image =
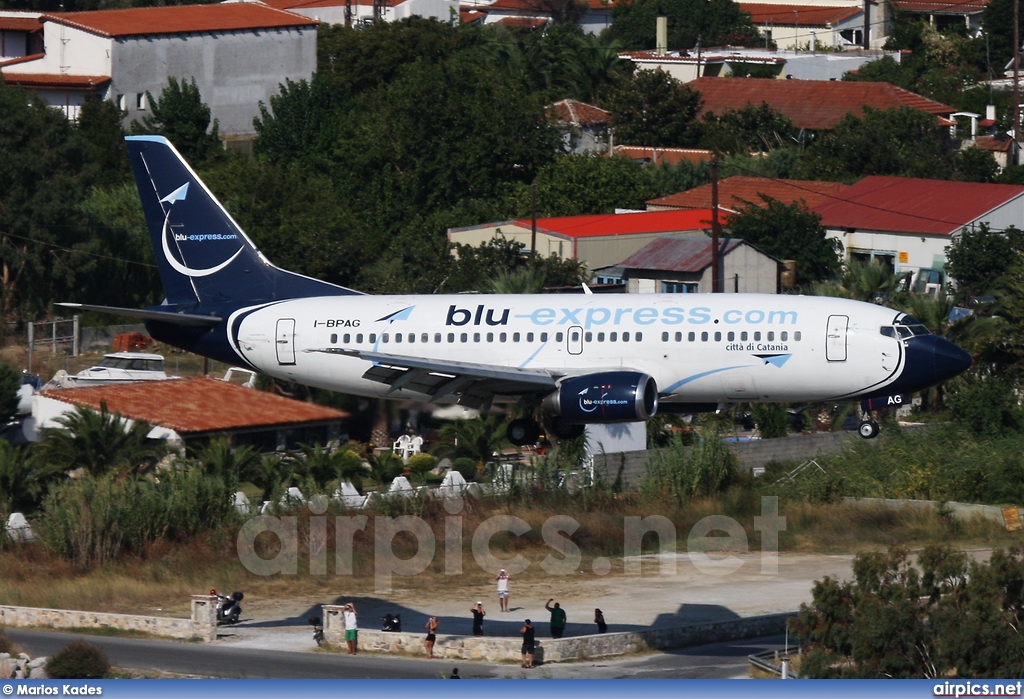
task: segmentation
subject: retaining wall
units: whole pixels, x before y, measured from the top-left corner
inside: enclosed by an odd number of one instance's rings
[[[674,648],[782,633],[791,614],[778,614],[725,621],[645,629],[635,631],[576,636],[559,639],[537,638],[535,662],[565,662],[620,655],[646,650]],[[470,636],[437,634],[433,653],[436,657],[445,659],[496,662],[521,662],[521,637]],[[397,633],[360,629],[358,636],[359,649],[369,652],[423,654],[425,633]],[[325,641],[344,648],[344,626],[341,614],[342,607],[335,605],[323,605]]]
[[[0,605],[0,627],[21,628],[78,629],[92,629],[109,628],[127,631],[136,631],[162,637],[210,642],[216,639],[216,626],[215,597],[207,595],[193,595],[191,599],[191,618],[187,619],[71,610],[48,609]]]

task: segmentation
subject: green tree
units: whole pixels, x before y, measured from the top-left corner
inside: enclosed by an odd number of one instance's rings
[[[187,82],[171,76],[159,99],[155,99],[147,90],[146,96],[151,112],[140,121],[132,121],[131,132],[137,134],[159,134],[168,138],[177,149],[193,167],[198,167],[222,153],[218,132],[220,128],[216,119],[211,122],[211,111],[202,99],[194,78]]]
[[[335,142],[339,138],[340,114],[345,105],[343,94],[327,79],[317,72],[308,83],[305,79],[295,82],[288,79],[277,94],[269,98],[269,106],[260,101],[258,107],[261,115],[252,121],[258,137],[254,144],[254,154],[275,164],[298,163],[313,172],[324,172],[328,170],[329,155]]]
[[[720,116],[709,112],[703,116],[701,145],[722,154],[748,154],[752,152],[766,152],[781,148],[790,148],[794,146],[798,131],[793,125],[790,119],[765,103],[759,105],[747,105],[738,109],[727,109]]]
[[[807,148],[799,169],[800,178],[850,182],[869,175],[886,175],[946,179],[952,174],[956,151],[945,127],[940,126],[933,115],[914,109],[905,107],[897,109],[881,110],[865,108],[863,116],[846,115],[833,131],[823,134]]]
[[[0,424],[4,424],[16,414],[20,398],[18,392],[22,384],[22,378],[20,373],[8,364],[0,361]]]
[[[5,440],[0,440],[0,519],[0,528],[12,512],[32,513],[36,511],[50,483],[56,480],[59,474],[55,469],[42,467],[40,462],[29,448],[15,446]]]
[[[619,41],[627,50],[655,49],[656,39],[656,22],[658,15],[668,18],[668,49],[693,50],[699,45],[708,46],[736,45],[741,46],[763,46],[763,39],[748,14],[741,10],[739,4],[729,0],[636,0],[632,2],[616,3],[613,8],[613,23],[602,35],[602,39]]]
[[[0,149],[3,156],[4,177],[0,178],[0,316],[8,318],[49,313],[55,296],[73,287],[66,284],[68,269],[54,270],[55,250],[74,243],[84,234],[76,208],[90,182],[82,176],[84,168],[81,144],[73,138],[73,128],[64,115],[23,91],[0,80]]]
[[[569,216],[611,213],[620,208],[641,209],[651,194],[650,179],[643,166],[625,158],[609,157],[595,153],[565,155],[540,168],[536,179],[536,197],[539,216]],[[524,184],[519,193],[520,210],[529,211],[527,196],[530,187]]]
[[[695,120],[701,106],[700,95],[661,69],[637,71],[633,76],[620,79],[616,86],[610,90],[603,104],[612,115],[612,124],[617,142],[632,145],[651,147],[690,147],[696,144],[699,133]]]
[[[804,284],[834,277],[841,267],[841,247],[837,241],[826,236],[818,215],[810,211],[804,202],[788,204],[763,196],[765,207],[750,203],[727,221],[726,229],[728,236],[742,239],[780,260],[791,259],[796,260],[797,284]]]
[[[249,475],[259,459],[259,455],[255,447],[248,445],[232,446],[230,439],[226,438],[214,438],[195,451],[196,458],[202,466],[204,472],[224,482],[235,484],[249,480]]]
[[[952,237],[952,241],[945,249],[947,273],[955,280],[956,298],[962,303],[967,303],[970,299],[986,295],[999,286],[1001,282],[1012,266],[1019,263],[1019,251],[1024,249],[1024,231],[1012,226],[1002,230],[994,230],[988,225],[983,223],[975,229],[964,229]]]
[[[999,170],[999,166],[992,154],[977,148],[967,148],[958,151],[955,163],[956,169],[954,179],[961,181],[995,183]]]
[[[126,425],[119,413],[110,413],[104,401],[98,411],[84,407],[78,407],[54,420],[60,427],[44,428],[42,441],[38,445],[38,457],[45,464],[65,471],[81,468],[90,476],[98,477],[111,472],[127,475],[142,473],[150,468],[165,450],[164,443],[147,439],[152,426],[138,420]]]
[[[461,457],[471,458],[476,463],[478,472],[482,472],[486,463],[492,460],[501,448],[509,444],[505,433],[506,425],[503,415],[486,414],[472,420],[459,420],[442,425],[439,433],[440,439],[430,451],[434,455],[443,458],[457,459]]]

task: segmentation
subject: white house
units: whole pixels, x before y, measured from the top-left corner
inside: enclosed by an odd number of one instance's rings
[[[171,77],[183,82],[194,81],[225,139],[244,139],[254,137],[253,118],[259,115],[258,103],[267,103],[286,80],[310,79],[316,68],[316,21],[294,13],[274,9],[259,3],[224,4],[158,7],[34,15],[41,23],[43,52],[14,58],[0,62],[0,71],[7,82],[30,88],[73,120],[86,99],[91,96],[113,100],[126,112],[125,124],[149,114],[146,92],[158,98]],[[20,33],[31,46],[32,28],[26,28]],[[21,48],[14,31],[7,31],[4,36]],[[10,19],[0,18],[0,27],[14,22]]]

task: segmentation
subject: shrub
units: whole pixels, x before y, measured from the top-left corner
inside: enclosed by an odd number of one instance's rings
[[[412,472],[418,476],[422,477],[427,473],[435,468],[437,464],[437,458],[430,454],[424,453],[418,453],[411,456],[408,461],[407,465]]]
[[[82,640],[78,640],[62,648],[48,660],[46,667],[47,675],[54,679],[100,679],[106,677],[110,670],[110,663],[104,651],[97,646]]]
[[[460,473],[467,481],[471,480],[475,477],[477,470],[476,462],[472,458],[466,457],[458,457],[452,461],[452,468]]]

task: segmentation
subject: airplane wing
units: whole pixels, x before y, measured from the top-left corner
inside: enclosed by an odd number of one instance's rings
[[[391,391],[404,389],[428,395],[438,400],[455,393],[460,395],[459,404],[477,408],[489,405],[495,395],[519,395],[535,393],[542,394],[555,390],[557,381],[566,373],[545,369],[517,368],[467,362],[444,361],[358,349],[325,348],[312,351],[356,357],[374,363],[364,374],[363,378],[389,385]]]

